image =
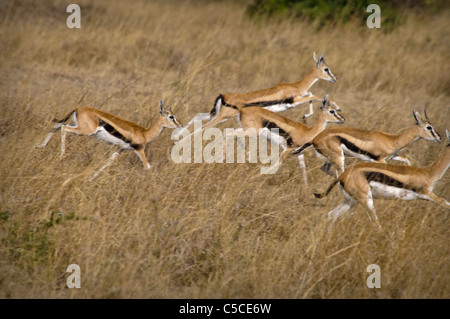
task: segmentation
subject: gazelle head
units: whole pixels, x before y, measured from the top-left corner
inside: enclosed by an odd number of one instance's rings
[[[162,121],[162,127],[173,128],[182,127],[182,125],[175,117],[170,106],[169,110],[167,110],[165,108],[163,104],[162,100],[160,100],[160,117]]]
[[[329,100],[328,94],[323,97],[322,104],[320,111],[325,115],[325,119],[326,123],[336,123],[341,124],[345,123],[345,119],[340,113],[341,111],[337,104]]]
[[[441,137],[431,124],[426,112],[426,110],[424,110],[425,120],[421,117],[419,113],[413,110],[413,115],[416,121],[416,123],[420,128],[419,136],[422,138],[435,142],[439,142],[441,141]]]
[[[330,68],[326,64],[324,60],[323,53],[321,54],[319,58],[317,58],[315,51],[313,56],[316,63],[317,70],[316,71],[316,77],[319,79],[328,81],[333,82],[333,83],[337,81],[337,77],[332,73]]]

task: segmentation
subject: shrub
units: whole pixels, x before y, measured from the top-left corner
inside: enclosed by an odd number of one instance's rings
[[[427,10],[437,11],[449,7],[442,2],[429,0],[390,1],[358,0],[338,0],[334,1],[326,0],[256,0],[247,7],[247,13],[252,17],[265,16],[269,17],[286,15],[296,17],[300,17],[308,19],[312,21],[317,21],[320,28],[329,22],[338,23],[345,23],[354,19],[360,21],[364,26],[366,20],[370,13],[366,12],[367,6],[373,3],[378,4],[381,10],[381,19],[384,30],[392,30],[392,28],[402,23],[405,10]]]

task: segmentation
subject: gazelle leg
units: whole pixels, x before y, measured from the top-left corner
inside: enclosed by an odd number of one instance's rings
[[[138,156],[143,164],[145,169],[150,169],[150,165],[147,160],[144,150],[143,146],[142,148],[138,149],[135,149],[135,152]]]
[[[304,154],[302,152],[298,157],[299,165],[303,175],[304,181],[305,186],[309,185],[308,184],[306,172],[306,167],[304,158]]]
[[[226,131],[226,138],[234,138],[241,149],[246,151],[246,156],[251,164],[252,161],[250,149],[248,150],[246,149],[245,144],[245,137],[253,137],[258,135],[259,134],[255,130],[249,129],[251,130],[245,130],[242,128],[238,128],[231,131],[230,132],[227,128],[225,131]],[[242,139],[238,137],[244,137],[244,143],[242,143]]]
[[[312,100],[310,100],[309,103],[309,113],[305,114],[302,118],[304,120],[309,117],[313,115],[313,107]]]
[[[357,201],[356,201],[351,197],[343,191],[344,196],[344,200],[343,203],[338,206],[334,209],[328,213],[328,217],[333,219],[332,220],[332,224],[330,225],[330,229],[331,229],[335,222],[337,218],[348,211],[357,204]]]
[[[361,204],[365,207],[367,211],[366,211],[368,215],[370,220],[375,222],[380,229],[382,228],[380,223],[379,222],[374,206],[372,194],[371,190],[368,191],[366,198],[362,199],[361,200]]]
[[[60,156],[61,160],[64,156],[65,154],[65,142],[66,134],[67,132],[71,132],[77,134],[83,134],[79,128],[77,126],[61,125],[61,152]]]
[[[40,148],[45,147],[54,133],[61,128],[62,124],[63,123],[56,123],[54,127],[50,132],[43,142],[40,144],[36,145],[37,148]]]
[[[265,172],[267,174],[272,174],[276,173],[281,165],[287,157],[293,148],[284,146],[283,152],[281,154],[279,158],[275,164],[273,164],[273,166],[268,168]]]
[[[196,121],[209,121],[211,120],[211,116],[210,113],[198,113],[198,114],[188,122],[186,126],[185,126],[180,129],[178,129],[178,134],[177,132],[174,136],[175,139],[178,139],[180,135],[181,135],[183,131],[189,129],[190,126]]]
[[[240,136],[240,134],[244,132],[242,128],[236,128],[238,129],[234,129],[234,132],[237,133],[233,135],[236,139],[237,143],[241,149],[246,150],[245,143],[242,143],[241,139],[236,137]],[[246,153],[248,156],[248,151]]]
[[[223,113],[220,113],[210,121],[206,123],[203,127],[203,129],[209,128],[210,127],[214,127],[214,126],[223,122],[230,118],[231,117],[227,116]]]
[[[373,196],[370,187],[366,181],[362,183],[358,183],[351,185],[352,186],[346,190],[350,191],[355,200],[361,204],[365,209],[370,221],[375,222],[377,226],[381,229],[381,224],[380,224],[374,207]]]
[[[190,120],[184,128],[187,128],[191,126],[194,122],[195,121],[210,121],[211,119],[211,114],[209,113],[198,113],[194,118]]]
[[[424,194],[430,198],[428,199],[444,207],[449,208],[450,208],[450,203],[446,200],[445,199],[440,197],[436,195],[432,192],[429,192]]]
[[[93,174],[93,176],[88,180],[91,181],[97,177],[100,172],[110,165],[111,165],[114,160],[124,149],[120,149],[113,153],[106,163],[97,171]]]
[[[186,136],[181,140],[178,142],[182,142],[187,138],[191,138],[191,135],[193,135],[199,132],[203,132],[206,128],[211,127],[212,127],[227,120],[228,118],[223,116],[219,114],[217,116],[200,128],[195,130],[190,134]]]
[[[406,158],[401,156],[395,156],[391,159],[393,160],[397,160],[396,161],[402,162],[409,166],[411,165],[410,161]]]
[[[320,168],[322,171],[331,176],[335,178],[337,178],[337,170],[334,174],[331,170],[332,163],[328,161],[326,161]]]

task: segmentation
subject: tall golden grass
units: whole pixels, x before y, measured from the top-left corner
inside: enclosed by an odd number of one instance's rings
[[[360,206],[338,220],[330,233],[327,213],[341,202],[342,196],[336,189],[324,200],[316,200],[311,192],[324,190],[333,180],[318,169],[322,163],[310,152],[306,157],[310,186],[305,188],[296,158],[291,156],[275,175],[259,175],[260,164],[174,164],[169,156],[173,143],[168,129],[146,148],[152,169],[146,172],[133,152],[123,154],[92,183],[87,180],[107,159],[115,149],[92,138],[69,135],[66,159],[59,160],[59,133],[42,149],[35,149],[52,127],[51,118],[60,118],[79,105],[92,106],[146,126],[157,117],[159,98],[165,101],[184,124],[199,112],[209,112],[218,93],[243,92],[301,79],[313,65],[312,52],[324,52],[326,61],[338,78],[338,83],[319,82],[310,90],[318,96],[327,93],[340,104],[348,126],[397,132],[414,123],[411,110],[427,108],[429,117],[441,135],[450,127],[449,18],[448,10],[431,17],[409,16],[405,24],[388,34],[351,23],[342,26],[330,25],[320,29],[299,20],[271,21],[251,21],[244,13],[246,5],[236,2],[133,1],[77,1],[81,8],[81,29],[66,28],[68,1],[14,1],[0,3],[0,218],[0,298],[450,298],[449,227],[448,210],[428,201],[374,201],[384,231],[379,233]],[[436,158],[443,145],[419,140],[402,152],[417,166],[426,166]],[[67,266],[74,263],[81,266],[81,289],[66,288]],[[367,288],[367,265],[378,264],[381,270],[381,289]],[[437,195],[450,199],[448,173],[436,188]],[[299,106],[282,114],[299,121],[308,106]],[[230,121],[219,128],[236,127],[236,121]]]

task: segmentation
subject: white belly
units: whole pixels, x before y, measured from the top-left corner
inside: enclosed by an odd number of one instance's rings
[[[345,145],[341,144],[341,147],[344,152],[347,156],[353,157],[366,161],[374,162],[374,160],[370,157],[366,155],[359,153],[354,152],[348,149]]]
[[[421,194],[417,193],[412,190],[405,189],[387,185],[378,182],[372,181],[369,184],[371,188],[373,197],[376,198],[387,198],[385,199],[395,198],[403,200],[412,200],[421,198],[422,199],[429,199],[428,196]]]
[[[295,107],[302,103],[291,103],[293,104],[288,103],[285,103],[281,104],[277,104],[264,107],[263,108],[276,113],[288,110],[289,109]]]
[[[282,147],[286,144],[286,139],[279,135],[272,132],[267,128],[262,128],[260,132],[260,136],[269,140]]]
[[[131,150],[133,149],[130,144],[112,135],[108,132],[102,127],[99,127],[96,133],[95,134],[96,138],[106,143],[115,145],[124,149],[128,149]]]

